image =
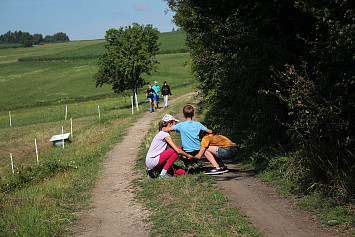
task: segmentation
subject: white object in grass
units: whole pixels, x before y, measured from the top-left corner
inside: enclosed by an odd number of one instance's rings
[[[67,106],[66,104],[65,116],[65,120],[67,120]]]
[[[131,96],[132,106],[132,115],[134,112],[134,105],[133,96]]]
[[[64,150],[64,137],[62,140],[62,145]],[[62,134],[64,134],[64,129],[62,125]]]
[[[135,99],[137,111],[139,111],[139,108],[137,95],[135,92]]]
[[[13,162],[12,153],[10,153],[10,158],[11,162],[12,172],[14,175],[14,169]]]
[[[98,104],[98,109],[99,121],[100,119],[100,109]]]
[[[12,126],[11,116],[11,112],[9,110],[9,115],[10,127]]]
[[[35,141],[35,149],[36,153],[37,165],[39,164],[38,152],[36,138]]]
[[[56,146],[62,146],[62,142],[69,139],[70,133],[64,133],[66,134],[61,134],[52,136],[52,137],[49,141],[53,142],[53,145]]]

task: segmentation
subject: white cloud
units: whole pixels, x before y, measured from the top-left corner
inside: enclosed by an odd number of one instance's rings
[[[149,11],[150,9],[146,3],[143,4],[141,3],[137,4],[135,4],[134,7],[135,10],[140,11]]]

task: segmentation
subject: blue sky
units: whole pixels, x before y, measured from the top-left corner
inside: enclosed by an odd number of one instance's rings
[[[162,0],[0,0],[0,34],[4,34],[8,31],[19,31],[28,32],[31,34],[40,33],[44,36],[53,34],[59,32],[63,32],[67,34],[71,40],[83,40],[100,39],[104,38],[107,29],[130,25],[134,22],[141,24],[151,24],[161,32],[171,31],[176,26],[171,22],[173,14],[170,10],[166,15],[167,4]]]

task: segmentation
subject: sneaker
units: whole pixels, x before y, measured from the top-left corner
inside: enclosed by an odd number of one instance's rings
[[[219,168],[215,168],[209,171],[207,171],[204,173],[208,175],[223,174],[223,170],[222,172]]]
[[[228,166],[222,166],[224,167],[219,167],[219,170],[223,172],[224,173],[230,172],[229,171],[227,167]]]
[[[158,171],[152,170],[146,170],[146,172],[148,176],[148,180],[151,180],[157,178],[159,174]]]
[[[198,163],[196,163],[198,162],[187,165],[187,173],[190,174],[195,174],[200,172],[200,168]]]
[[[164,180],[169,180],[174,179],[174,177],[167,173],[168,174],[160,175],[159,174],[158,178]]]

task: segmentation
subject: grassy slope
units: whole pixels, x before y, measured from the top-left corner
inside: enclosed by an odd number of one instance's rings
[[[87,41],[74,41],[62,43],[47,44],[35,46],[33,47],[27,48],[5,49],[1,49],[0,54],[0,64],[10,63],[17,62],[18,58],[32,56],[37,56],[48,55],[66,51],[69,51],[87,46],[101,42],[104,42],[104,40],[89,40]]]
[[[14,127],[8,128],[8,111],[0,111],[0,156],[7,158],[0,161],[0,236],[40,236],[67,235],[66,228],[75,221],[74,213],[82,208],[87,208],[88,193],[94,185],[105,154],[113,145],[121,140],[126,130],[148,107],[143,87],[139,94],[139,100],[144,109],[132,116],[127,97],[112,98],[83,102],[72,101],[68,106],[68,117],[74,117],[74,142],[67,144],[65,149],[52,147],[48,140],[51,135],[59,133],[63,125],[68,132],[70,121],[63,121],[65,108],[63,104],[36,107],[36,103],[49,99],[45,96],[51,93],[52,101],[59,99],[63,102],[68,97],[85,96],[90,97],[101,89],[91,91],[92,84],[91,77],[95,66],[92,60],[61,63],[57,62],[35,63],[14,63],[14,54],[0,59],[0,69],[4,75],[0,80],[0,88],[6,85],[6,90],[0,89],[1,103],[5,98],[14,108],[22,104],[28,104],[33,107],[12,110]],[[143,189],[171,193],[182,193],[169,205],[176,208],[190,210],[166,223],[165,216],[175,212],[167,211],[151,217],[156,220],[157,233],[164,235],[178,233],[183,228],[185,233],[224,235],[237,235],[241,233],[249,235],[257,235],[237,210],[226,208],[226,199],[212,188],[210,179],[200,175],[178,180],[173,186],[163,182],[145,183]],[[174,97],[194,90],[195,86],[187,68],[181,65],[188,59],[188,54],[166,54],[157,57],[161,63],[158,67],[159,72],[145,78],[148,82],[168,80]],[[55,47],[46,52],[30,49],[32,56],[64,51],[57,45],[48,45]],[[37,138],[40,163],[37,167],[34,149],[33,139]],[[13,153],[16,173],[12,175],[8,156],[9,152]],[[75,50],[81,47],[76,41],[73,45],[62,45]],[[175,113],[182,104],[169,108],[170,113]],[[97,104],[101,109],[101,122],[97,117]],[[64,81],[68,84],[65,89],[57,90]],[[9,80],[16,83],[16,87],[11,87],[12,83],[6,84]],[[155,203],[150,201],[151,208],[162,203]],[[110,92],[110,88],[102,88],[106,93]],[[185,194],[187,190],[190,194],[187,201]],[[163,223],[166,228],[159,228]],[[173,232],[166,232],[169,228]],[[22,55],[19,51],[17,57]],[[176,221],[182,224],[176,225]],[[83,42],[87,44],[94,42]]]
[[[54,101],[61,100],[74,100],[80,97],[91,97],[101,94],[112,94],[111,86],[105,85],[101,88],[96,88],[93,80],[93,76],[97,69],[95,60],[68,61],[30,62],[13,62],[13,60],[24,55],[34,56],[39,55],[53,55],[53,52],[59,52],[60,56],[67,55],[82,55],[89,54],[93,51],[98,50],[98,45],[103,45],[105,41],[99,40],[85,41],[43,45],[32,48],[12,49],[1,50],[2,54],[0,58],[0,110],[11,110],[18,107],[31,106],[38,104],[47,104]],[[181,66],[188,58],[188,54],[174,54],[157,55],[158,60],[161,64],[158,67],[158,72],[152,76],[143,76],[148,81],[155,79],[159,81],[168,80],[175,77],[176,72],[187,72]],[[165,50],[170,49],[180,48],[184,46],[184,34],[176,32],[161,33],[161,48]],[[187,73],[178,76],[182,79],[191,78]],[[179,85],[173,82],[172,86]]]
[[[120,95],[116,97],[84,102],[65,101],[67,97],[85,96],[89,97],[100,92],[111,93],[110,87],[96,89],[93,85],[92,74],[95,70],[95,63],[91,60],[69,62],[19,63],[15,62],[17,57],[25,55],[43,55],[70,49],[74,50],[94,42],[83,41],[81,45],[77,42],[47,45],[16,51],[5,51],[0,60],[1,77],[0,82],[0,101],[7,106],[14,108],[11,112],[13,116],[13,127],[9,128],[8,111],[2,111],[0,117],[0,157],[5,158],[0,160],[0,236],[34,236],[63,235],[66,227],[75,219],[74,212],[79,209],[87,207],[88,192],[93,186],[105,155],[113,145],[121,140],[126,130],[148,107],[143,87],[138,95],[141,106],[141,112],[131,115],[130,100]],[[157,80],[168,80],[171,86],[174,97],[194,89],[194,84],[187,68],[182,65],[188,58],[188,54],[173,54],[158,56],[160,63],[158,67],[159,72],[146,77],[148,81]],[[73,116],[74,142],[67,144],[65,149],[59,148],[53,148],[48,140],[52,135],[61,133],[61,126],[65,127],[65,132],[69,132],[70,122],[64,120],[65,106],[60,101],[71,102],[68,106],[68,118]],[[53,100],[59,100],[58,104],[37,106],[36,103],[47,100],[50,94]],[[40,164],[37,166],[34,145],[34,138],[36,138],[39,150]],[[13,154],[15,170],[15,175],[11,175],[11,169],[9,153]],[[100,105],[101,115],[101,122],[97,118],[97,105]],[[33,107],[14,109],[22,104],[28,104]]]

